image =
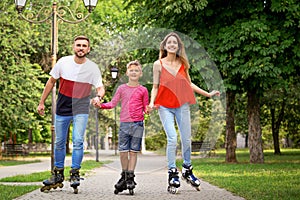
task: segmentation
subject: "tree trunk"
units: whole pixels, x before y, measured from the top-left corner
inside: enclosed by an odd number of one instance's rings
[[[30,145],[33,141],[32,133],[32,129],[30,129],[32,128],[28,129],[28,142]]]
[[[279,155],[281,154],[280,149],[279,139],[279,135],[280,125],[283,120],[284,116],[285,102],[283,99],[280,111],[278,117],[277,121],[276,122],[275,112],[275,108],[272,108],[270,109],[271,113],[272,128],[272,132],[274,148],[274,154]]]
[[[248,138],[248,142],[250,154],[250,163],[264,163],[264,158],[262,142],[262,134],[260,122],[260,108],[259,95],[258,95],[256,90],[249,90],[247,96],[248,94],[248,134],[249,134]]]
[[[225,162],[230,163],[235,163],[237,162],[236,155],[237,139],[236,141],[235,124],[234,116],[235,106],[235,93],[231,91],[227,91],[226,94],[226,137],[225,142],[226,154],[226,158]]]

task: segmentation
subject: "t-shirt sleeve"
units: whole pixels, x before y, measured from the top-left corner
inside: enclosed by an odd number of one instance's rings
[[[49,74],[55,79],[59,79],[61,76],[60,70],[61,66],[61,65],[63,58],[62,58],[59,60],[58,61],[51,70]]]
[[[99,88],[97,87],[101,87],[103,86],[102,75],[100,69],[97,67],[96,67],[94,72],[95,72],[94,74],[92,83],[94,87]]]
[[[146,108],[149,103],[149,96],[147,88],[144,88],[143,102],[144,112],[146,111]]]

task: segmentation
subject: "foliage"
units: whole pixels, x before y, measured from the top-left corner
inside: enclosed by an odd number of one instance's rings
[[[1,109],[0,135],[2,140],[4,135],[8,135],[17,134],[19,140],[25,139],[21,137],[25,135],[30,128],[36,130],[42,127],[43,123],[39,124],[39,118],[35,111],[39,96],[43,86],[40,79],[42,79],[41,71],[38,65],[28,63],[29,57],[33,50],[29,38],[32,33],[27,24],[22,23],[18,20],[10,20],[17,16],[12,10],[12,6],[6,1],[1,1],[0,6],[1,11],[0,14],[0,18],[6,20],[1,20],[1,26],[4,27],[3,32],[1,32],[2,37],[0,49],[1,57],[2,61],[0,67],[1,78],[0,89],[1,102],[0,111]],[[23,32],[17,31],[24,28]]]
[[[145,143],[146,145],[147,150],[153,151],[158,150],[162,148],[166,147],[167,143],[166,140],[166,136],[164,131],[162,131],[155,134],[151,135],[146,135]]]
[[[224,1],[215,0],[205,1],[199,1],[200,7],[195,6],[195,1],[160,1],[132,0],[129,5],[139,4],[143,5],[142,12],[136,11],[134,16],[140,24],[132,24],[138,26],[141,24],[156,27],[164,27],[178,31],[189,35],[199,42],[208,51],[210,56],[219,68],[227,90],[231,90],[237,93],[245,92],[249,95],[257,94],[258,99],[275,85],[285,88],[290,82],[287,77],[300,75],[296,68],[299,64],[299,21],[299,3],[293,0],[285,1],[258,1],[244,2],[232,0]],[[260,129],[259,124],[250,124],[250,127],[257,127],[250,133],[256,141],[260,141],[261,133],[251,133]],[[203,80],[195,78],[198,71],[192,68],[191,73],[194,82],[203,85]],[[260,119],[259,112],[255,111],[256,108],[248,105],[249,111],[257,113],[251,119]],[[244,113],[244,110],[237,110],[237,113]],[[193,59],[193,53],[189,57],[192,62]],[[286,97],[281,97],[282,101],[285,101]],[[255,142],[254,146],[261,146]],[[291,106],[297,107],[295,103]],[[268,123],[271,124],[270,117]],[[256,150],[261,151],[258,147]],[[206,77],[201,77],[205,80]]]
[[[105,100],[109,102],[117,85],[126,81],[124,74],[126,62],[135,59],[140,60],[145,70],[142,84],[151,90],[151,69],[153,61],[158,58],[158,47],[159,43],[167,32],[175,30],[183,36],[184,41],[191,65],[190,71],[193,82],[207,90],[219,88],[224,95],[226,89],[215,87],[224,83],[227,90],[232,90],[238,93],[237,100],[236,120],[237,130],[247,134],[246,99],[245,93],[252,88],[257,89],[262,98],[261,121],[263,128],[263,138],[269,138],[270,117],[269,110],[274,106],[278,111],[280,102],[286,101],[285,115],[280,132],[283,137],[292,138],[297,145],[299,138],[299,101],[297,89],[299,85],[299,14],[299,2],[292,0],[283,1],[271,0],[263,1],[209,0],[169,0],[165,1],[133,0],[128,1],[118,0],[99,2],[97,7],[85,21],[77,24],[70,24],[58,19],[58,58],[72,53],[71,45],[75,35],[84,34],[91,38],[92,52],[89,57],[99,65],[101,69],[106,90]],[[0,137],[3,138],[3,134],[17,134],[18,141],[27,142],[27,131],[32,130],[34,142],[49,142],[51,133],[49,124],[51,119],[50,109],[47,109],[45,117],[37,116],[35,110],[44,85],[48,78],[47,74],[51,68],[51,29],[50,20],[39,24],[28,23],[18,17],[12,1],[4,0],[0,2],[1,33],[0,54],[1,59],[0,70],[1,79],[0,88],[0,104],[1,110]],[[74,13],[88,14],[81,0],[58,0],[57,4],[59,8],[59,13],[69,20],[77,20],[79,15],[72,19],[68,8]],[[48,15],[51,7],[52,0],[28,0],[23,14],[28,17],[33,13],[37,14],[38,10],[44,6],[48,9],[43,11],[39,19]],[[201,99],[200,108],[201,112],[197,131],[193,132],[195,138],[199,140],[208,128],[211,114],[205,112],[206,99]],[[105,133],[105,125],[114,121],[114,112],[99,112],[99,125],[101,134]],[[110,70],[111,66],[117,66],[120,71],[118,83],[111,79]],[[87,134],[93,135],[95,124],[94,114],[91,118]],[[223,80],[217,79],[215,75],[220,70]],[[46,108],[50,108],[51,98],[47,99]]]

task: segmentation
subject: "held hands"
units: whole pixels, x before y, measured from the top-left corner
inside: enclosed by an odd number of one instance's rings
[[[147,107],[146,105],[146,114],[149,114],[153,111],[153,107],[151,105],[150,107],[150,103]]]
[[[151,103],[146,107],[146,113],[149,114],[154,110],[159,108],[158,107],[158,106],[155,105]]]
[[[210,97],[216,96],[220,96],[220,92],[216,90],[214,90],[209,93],[210,95]]]
[[[91,101],[91,103],[92,103],[94,107],[99,108],[101,108],[101,102],[102,98],[101,98],[97,96],[98,97],[94,97]]]

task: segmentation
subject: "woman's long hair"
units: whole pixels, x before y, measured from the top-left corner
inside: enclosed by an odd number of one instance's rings
[[[169,37],[173,36],[177,39],[178,43],[178,47],[179,47],[178,51],[176,53],[176,57],[180,59],[180,60],[184,66],[185,67],[185,71],[187,75],[189,82],[191,82],[191,80],[188,71],[190,67],[187,56],[185,50],[184,44],[179,36],[174,32],[172,32],[165,36],[165,37],[161,43],[160,44],[160,48],[159,59],[161,59],[167,56],[167,50],[165,50],[166,43]]]

